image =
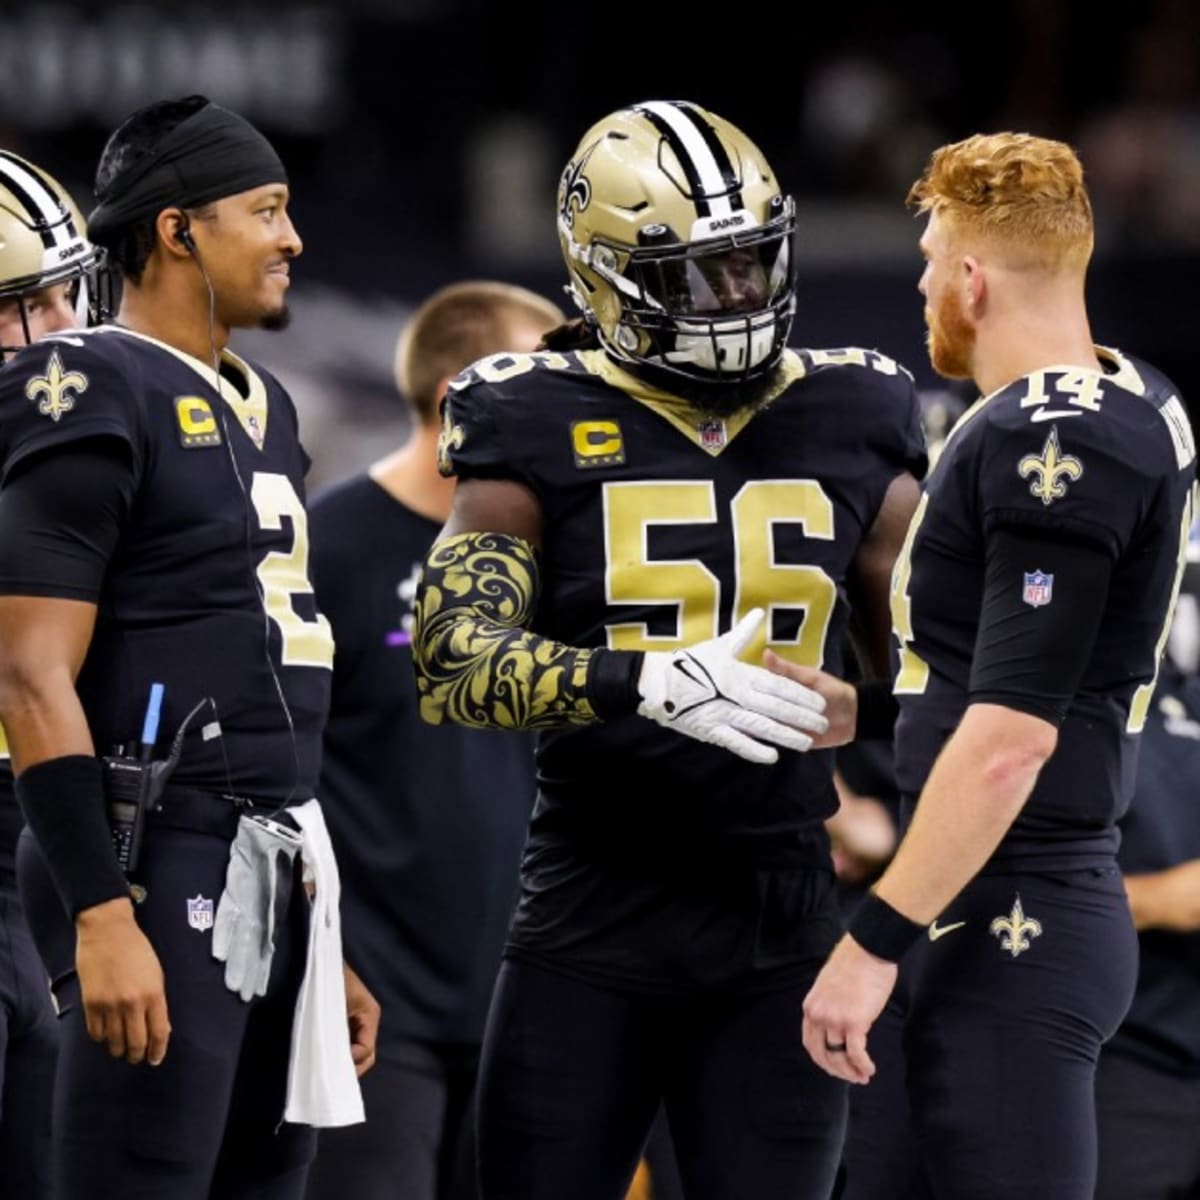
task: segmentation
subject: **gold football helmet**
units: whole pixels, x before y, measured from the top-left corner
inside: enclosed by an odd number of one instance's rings
[[[612,357],[705,382],[739,382],[766,374],[777,364],[786,343],[795,309],[791,248],[795,202],[783,194],[762,153],[735,126],[696,105],[677,101],[652,101],[613,112],[588,130],[561,176],[558,195],[558,231],[570,278],[570,293]]]
[[[0,363],[6,352],[15,352],[31,341],[26,297],[54,285],[78,281],[72,299],[80,326],[87,324],[96,298],[96,276],[101,252],[86,240],[86,228],[82,215],[65,189],[49,175],[12,153],[0,150],[0,305],[16,301],[25,340],[16,344],[0,344]]]

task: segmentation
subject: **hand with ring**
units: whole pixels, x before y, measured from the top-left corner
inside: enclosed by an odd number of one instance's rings
[[[897,965],[869,953],[847,934],[834,949],[804,1001],[803,1038],[805,1046],[814,1062],[829,1074],[852,1083],[867,1084],[874,1075],[875,1066],[867,1051],[867,1034],[882,1010],[894,987],[898,972]]]

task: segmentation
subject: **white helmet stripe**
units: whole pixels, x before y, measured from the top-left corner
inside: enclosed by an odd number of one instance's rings
[[[691,164],[708,201],[711,217],[729,216],[732,212],[731,198],[727,193],[727,182],[715,156],[697,127],[693,117],[682,107],[670,102],[654,101],[636,106],[641,110],[652,114],[669,127],[677,142],[691,160]]]
[[[0,183],[9,188],[27,208],[32,216],[43,224],[39,231],[47,248],[59,248],[77,240],[79,236],[69,212],[41,178],[13,155],[0,151]]]

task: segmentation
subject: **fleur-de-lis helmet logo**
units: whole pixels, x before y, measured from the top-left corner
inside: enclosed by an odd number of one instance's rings
[[[569,163],[564,171],[560,184],[559,205],[560,218],[568,227],[573,228],[576,215],[586,210],[590,203],[592,192],[591,183],[583,173],[591,156],[599,144],[598,140],[587,148],[577,161]]]

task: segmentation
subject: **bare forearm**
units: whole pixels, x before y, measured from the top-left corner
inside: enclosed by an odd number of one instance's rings
[[[1124,881],[1135,926],[1138,930],[1159,929],[1182,933],[1200,930],[1200,860],[1191,860],[1161,871],[1126,875]]]
[[[68,667],[51,669],[35,675],[10,664],[9,669],[0,674],[0,720],[6,733],[15,772],[19,774],[27,768],[41,762],[66,755],[93,755],[94,748],[88,724]]]
[[[0,719],[7,734],[14,768],[18,774],[34,764],[68,755],[93,755],[94,749],[87,721],[74,684],[90,645],[97,608],[90,602],[36,596],[4,595],[0,597]]]
[[[1169,886],[1162,877],[1168,873],[1166,871],[1125,877],[1124,882],[1135,927],[1139,930],[1163,927],[1163,917],[1168,907],[1163,893]]]
[[[997,733],[1007,722],[1004,711],[992,705],[973,705],[937,760],[922,793],[912,824],[894,859],[877,886],[876,894],[910,919],[923,924],[933,921],[987,862],[1022,809],[1053,746],[1053,737],[1042,735],[1036,746]],[[1022,723],[1035,720],[1011,713]]]

